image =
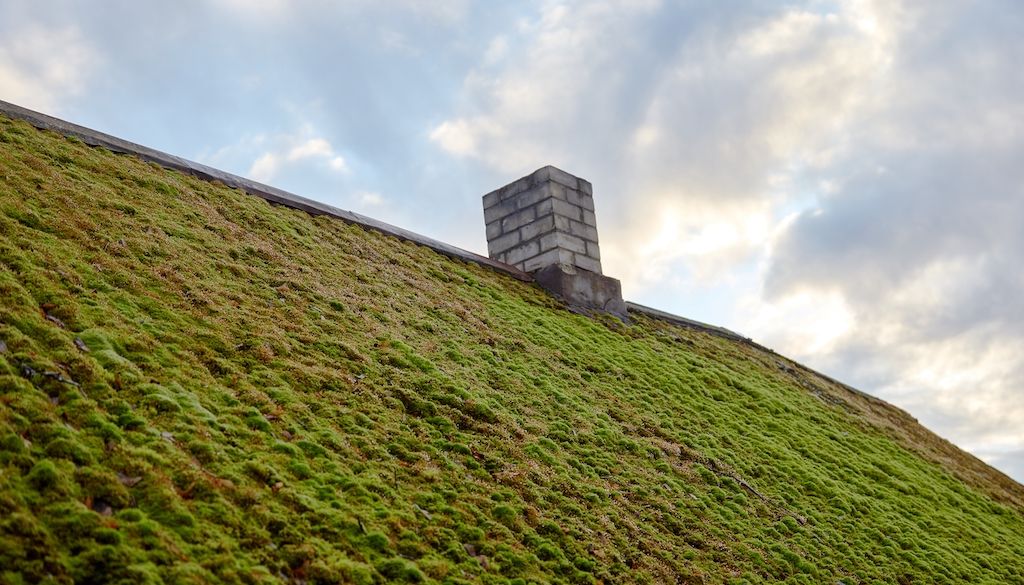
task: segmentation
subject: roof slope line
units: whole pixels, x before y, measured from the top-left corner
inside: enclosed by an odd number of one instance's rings
[[[22,120],[41,130],[50,130],[62,135],[76,137],[89,146],[102,147],[116,153],[134,155],[143,160],[206,180],[217,181],[273,203],[304,211],[313,215],[326,215],[430,248],[437,252],[456,259],[480,264],[525,282],[534,282],[533,276],[512,266],[381,221],[353,212],[335,207],[196,162],[160,151],[4,101],[0,99],[0,113],[12,118]],[[701,322],[635,303],[627,301],[627,310],[679,325],[700,330],[743,343],[777,355],[775,351],[759,344],[749,338],[725,328]],[[858,394],[880,402],[884,401],[790,359],[796,366]]]
[[[884,404],[906,414],[910,417],[916,419],[901,409],[877,397],[856,388],[778,353],[773,349],[758,343],[752,339],[726,328],[705,323],[632,302],[626,301],[628,311],[639,313],[680,326],[698,330],[741,343],[782,358],[790,362],[790,367],[794,367],[816,376],[841,387],[848,391],[864,397],[874,402]]]
[[[304,211],[313,215],[326,215],[430,248],[449,257],[483,265],[526,282],[533,282],[533,276],[514,267],[457,247],[366,216],[309,199],[278,188],[267,185],[193,161],[147,147],[0,100],[0,113],[12,118],[22,120],[39,129],[52,131],[79,139],[89,146],[102,147],[116,153],[134,155],[145,161],[210,181],[218,181],[230,187],[239,189],[273,203]]]
[[[682,326],[701,330],[721,336],[732,340],[750,343],[754,343],[752,340],[726,328],[705,323],[680,316],[633,302],[626,301],[627,309],[631,311],[637,312]],[[773,351],[767,348],[762,348],[768,351]]]

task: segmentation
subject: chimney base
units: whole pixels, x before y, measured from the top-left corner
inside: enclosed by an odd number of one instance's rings
[[[559,297],[572,307],[607,312],[625,321],[628,319],[626,305],[622,297],[620,280],[612,278],[571,265],[561,264],[553,264],[541,268],[533,273],[538,284],[547,291]]]

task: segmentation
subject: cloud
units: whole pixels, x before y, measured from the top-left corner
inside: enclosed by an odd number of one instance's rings
[[[483,65],[495,65],[505,58],[509,52],[509,45],[507,37],[503,35],[498,35],[488,45],[483,60]]]
[[[126,2],[114,13],[67,0],[57,0],[44,12],[27,3],[0,3],[0,98],[60,114],[69,107],[83,114],[73,118],[119,136],[187,156],[479,251],[484,245],[479,195],[548,163],[593,181],[605,273],[622,279],[627,298],[739,330],[907,408],[927,425],[1006,469],[1024,469],[1020,446],[1024,314],[1022,273],[1024,86],[1022,77],[1024,13],[1010,0],[964,5],[948,0],[812,0],[778,3],[738,0],[724,3],[546,0],[535,3],[414,2],[305,2],[206,0],[180,7]]]
[[[285,0],[211,0],[211,4],[218,6],[238,16],[258,20],[280,19],[286,17],[288,13],[289,3]]]
[[[682,299],[710,307],[706,297],[730,290],[736,307],[725,323],[908,408],[927,425],[994,462],[1019,470],[1024,464],[1011,462],[1024,437],[1024,273],[1020,269],[1024,229],[1024,75],[1017,65],[1024,57],[1024,13],[1009,1],[969,7],[951,2],[849,0],[769,6],[743,2],[710,8],[664,3],[550,2],[506,36],[464,77],[459,108],[431,127],[431,142],[452,157],[490,168],[496,176],[515,177],[551,162],[594,182],[606,272],[622,279],[627,296],[654,297],[685,314],[694,315]]]
[[[326,139],[311,136],[312,129],[306,127],[294,135],[279,136],[272,140],[274,144],[255,159],[249,169],[248,176],[258,181],[266,183],[272,182],[284,166],[302,162],[318,164],[336,173],[347,174],[351,172],[345,160]]]
[[[385,197],[378,193],[369,191],[362,191],[357,193],[356,194],[357,200],[362,207],[370,208],[377,207],[387,204],[387,201]]]
[[[476,136],[479,131],[479,123],[472,124],[466,120],[459,119],[443,122],[431,131],[430,139],[438,143],[447,151],[460,156],[474,156],[477,152],[477,141]]]
[[[343,2],[328,3],[304,1],[292,2],[285,0],[205,0],[210,6],[263,25],[276,26],[281,24],[282,19],[301,21],[312,15],[323,17],[345,17],[349,20],[365,21],[380,14],[407,14],[421,22],[445,25],[457,23],[464,19],[470,7],[470,0],[436,0],[429,2],[423,2],[419,0],[389,0],[385,2],[377,2],[370,0],[347,0]],[[389,30],[392,35],[398,31]]]
[[[55,111],[67,98],[79,95],[88,87],[88,80],[94,73],[100,62],[97,52],[83,36],[77,27],[68,26],[49,28],[34,23],[18,30],[8,31],[0,40],[0,98],[27,107],[44,111]]]
[[[872,103],[849,130],[843,151],[827,164],[800,178],[807,185],[826,177],[833,187],[817,197],[813,209],[803,211],[779,239],[764,272],[766,308],[783,303],[807,290],[829,291],[843,299],[856,325],[818,355],[807,346],[788,342],[778,327],[762,328],[764,338],[828,367],[911,410],[920,420],[983,457],[1020,471],[1019,448],[1024,442],[1024,275],[1019,268],[1024,242],[1024,171],[1019,162],[1024,156],[1024,75],[1017,65],[1024,56],[1024,42],[1017,32],[1024,16],[1010,4],[978,11],[957,5],[904,3],[899,20],[880,13],[876,26],[891,28],[896,41],[884,82],[874,86]]]
[[[501,40],[522,47],[518,58],[505,57],[497,68],[490,56],[464,79],[466,109],[434,126],[429,137],[450,155],[479,162],[506,176],[517,176],[549,162],[589,178],[596,184],[607,269],[621,276],[629,293],[640,294],[664,282],[665,274],[684,272],[710,287],[721,283],[732,266],[756,258],[772,230],[785,219],[795,176],[805,168],[825,165],[843,145],[850,124],[870,103],[871,88],[888,65],[887,46],[893,41],[856,6],[845,6],[831,13],[794,7],[768,10],[749,4],[737,10],[711,10],[655,2],[547,3],[537,18],[520,26],[513,41]]]

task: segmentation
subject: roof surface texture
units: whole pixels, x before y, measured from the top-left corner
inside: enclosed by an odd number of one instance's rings
[[[1024,487],[929,432],[907,414],[741,340],[635,313],[632,324],[571,313],[531,282],[323,215],[270,205],[264,198],[0,117],[0,582],[19,583],[604,583],[1024,583]]]

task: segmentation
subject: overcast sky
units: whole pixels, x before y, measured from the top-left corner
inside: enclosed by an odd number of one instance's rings
[[[480,195],[549,163],[593,181],[605,274],[622,279],[626,298],[696,319],[724,325],[904,408],[933,430],[1024,481],[1024,5],[1020,0],[678,1],[640,0],[500,2],[390,0],[308,1],[263,0],[115,1],[0,0],[0,98],[371,216],[485,254]]]

